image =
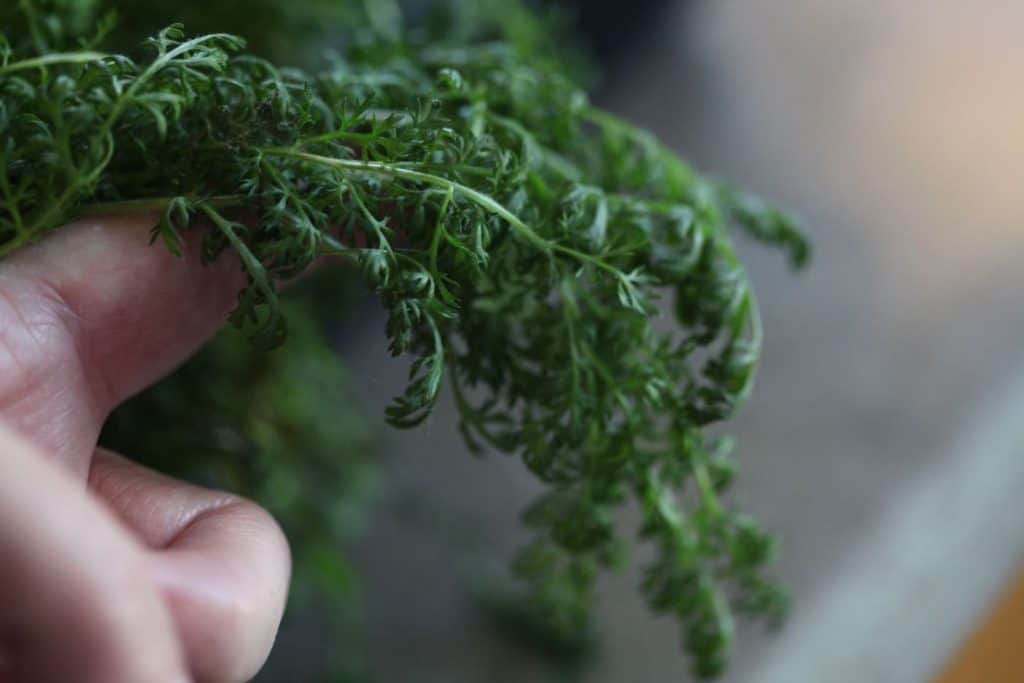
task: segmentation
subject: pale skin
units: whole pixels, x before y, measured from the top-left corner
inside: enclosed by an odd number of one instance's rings
[[[185,258],[174,258],[161,246],[147,244],[152,216],[86,219],[0,261],[0,683],[27,681],[93,683],[231,683],[250,679],[264,663],[278,629],[291,573],[287,541],[270,515],[250,501],[170,479],[96,447],[101,425],[115,406],[176,368],[224,323],[244,282],[238,262],[227,254],[210,267],[199,265],[197,233],[189,236]]]

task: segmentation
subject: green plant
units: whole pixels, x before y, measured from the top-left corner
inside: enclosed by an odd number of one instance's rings
[[[387,411],[391,423],[412,428],[427,418],[444,383],[454,392],[467,445],[515,453],[549,488],[523,518],[536,536],[515,563],[537,614],[554,630],[577,632],[586,621],[595,574],[622,556],[614,512],[631,497],[643,507],[641,538],[658,550],[641,588],[651,607],[678,617],[696,674],[711,677],[725,668],[736,611],[777,621],[786,601],[765,572],[776,545],[755,521],[722,501],[734,471],[727,440],[708,436],[706,428],[729,417],[751,390],[761,339],[756,304],[728,233],[731,226],[786,250],[795,266],[806,261],[808,246],[786,216],[747,194],[700,176],[650,135],[591,105],[567,72],[544,24],[517,2],[436,2],[413,23],[391,2],[289,3],[261,0],[296,35],[330,26],[342,48],[307,72],[246,53],[244,39],[225,33],[193,35],[177,24],[161,30],[130,56],[107,52],[145,24],[129,3],[124,31],[92,0],[23,0],[0,11],[0,257],[82,215],[147,209],[162,213],[152,238],[178,254],[182,232],[203,224],[204,259],[231,248],[239,254],[249,279],[232,319],[257,350],[278,347],[303,315],[286,315],[277,286],[328,254],[354,260],[387,309],[390,350],[413,358],[408,387]],[[278,424],[245,424],[246,439],[265,459],[263,497],[281,495],[272,478],[275,467],[333,467],[329,453],[289,466],[275,456]],[[331,500],[291,500],[278,508],[324,557],[320,520]],[[274,382],[294,380],[302,371],[273,356],[251,356],[249,370],[273,367]],[[296,434],[319,423],[296,387],[290,419]],[[282,48],[271,26],[256,25],[256,45],[268,55]],[[173,388],[157,389],[155,413],[189,409],[173,405]],[[231,359],[213,349],[208,367],[232,373]],[[213,470],[235,456],[213,451],[199,469]],[[657,323],[671,296],[674,328]],[[216,406],[221,385],[210,380],[206,405]],[[173,5],[153,2],[156,15]]]

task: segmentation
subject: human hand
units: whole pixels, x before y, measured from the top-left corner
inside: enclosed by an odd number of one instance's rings
[[[226,255],[210,267],[199,265],[197,234],[187,240],[185,259],[175,259],[158,246],[148,246],[145,216],[82,221],[0,261],[0,682],[63,681],[115,683],[226,682],[247,680],[261,668],[276,635],[287,592],[291,561],[287,544],[273,518],[248,500],[175,481],[96,447],[102,423],[116,405],[169,372],[215,332],[224,321],[244,283],[238,262]]]

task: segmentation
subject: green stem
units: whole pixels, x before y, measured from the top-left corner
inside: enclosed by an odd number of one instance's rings
[[[279,310],[278,298],[267,276],[264,266],[237,234],[235,228],[241,226],[226,219],[212,206],[204,202],[198,204],[197,208],[207,216],[227,239],[238,254],[251,277],[253,283],[265,297],[266,301],[274,311]]]
[[[360,191],[355,188],[350,188],[350,194],[357,207],[366,219],[374,232],[378,240],[378,247],[391,252],[391,246],[385,234],[386,226],[377,217],[372,214],[360,195]]]
[[[173,49],[162,54],[147,67],[132,83],[115,104],[105,122],[103,129],[107,131],[111,130],[124,108],[135,96],[139,89],[161,70],[177,57],[211,40],[233,40],[234,36],[226,34],[209,34],[192,39],[180,44]]]
[[[438,267],[439,251],[441,241],[445,233],[444,220],[453,197],[453,190],[449,189],[440,209],[430,247],[429,255],[432,277],[435,281],[438,289],[446,303],[454,302],[455,298],[448,290],[444,283],[444,279]]]
[[[698,488],[701,497],[704,503],[712,514],[717,517],[722,515],[723,511],[706,468],[704,462],[695,456],[695,460],[692,469]]]
[[[620,389],[622,382],[616,380],[606,365],[585,340],[579,340],[578,345],[579,350],[586,356],[602,379],[611,389],[612,394],[622,409],[624,414],[627,415],[631,412],[632,406]]]
[[[317,256],[343,256],[358,257],[365,250],[357,247],[349,247],[330,235],[324,234],[322,238],[322,244]]]
[[[114,151],[114,143],[109,130],[100,133],[100,138],[106,143],[107,147],[104,157],[92,172],[83,178],[77,179],[69,184],[56,200],[52,202],[46,211],[27,231],[28,235],[25,242],[38,236],[52,228],[65,209],[66,205],[72,200],[81,188],[89,185],[97,179],[109,163]],[[12,245],[12,249],[17,247],[19,245]]]
[[[546,252],[550,251],[557,246],[538,235],[518,217],[492,198],[470,187],[443,177],[406,167],[382,162],[332,158],[300,151],[292,148],[270,147],[257,150],[266,155],[288,157],[334,168],[387,176],[398,179],[403,179],[435,186],[462,196],[507,222],[519,236]]]
[[[108,57],[105,53],[90,51],[69,53],[53,53],[19,61],[0,66],[0,76],[20,71],[60,64],[79,64],[99,61]]]
[[[571,394],[570,409],[574,425],[576,424],[578,398],[580,394],[579,351],[577,344],[577,337],[575,329],[576,324],[577,304],[572,294],[572,289],[564,279],[560,286],[563,301],[562,306],[563,320],[567,333],[567,340],[569,351],[571,386]]]
[[[737,313],[737,318],[732,331],[734,338],[738,339],[747,333],[747,342],[750,346],[749,352],[755,356],[759,356],[763,343],[763,326],[756,298],[752,290],[748,287],[744,287],[744,294]],[[755,382],[755,373],[751,371],[744,386],[737,395],[737,401],[745,401],[752,392]]]
[[[597,257],[546,239],[540,236],[517,216],[491,197],[465,185],[446,178],[407,167],[382,162],[332,158],[300,151],[292,148],[269,147],[256,150],[267,155],[289,157],[329,167],[392,177],[433,185],[460,195],[507,222],[518,236],[546,253],[558,252],[606,271],[618,279],[623,277],[622,271]]]

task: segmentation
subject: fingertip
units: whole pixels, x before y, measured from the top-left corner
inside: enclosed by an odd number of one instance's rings
[[[286,603],[290,578],[291,558],[287,540],[275,520],[263,509],[244,499],[238,499],[225,506],[209,511],[196,520],[165,550],[156,554],[156,579],[167,599],[181,631],[181,637],[198,680],[245,681],[256,675],[263,666],[273,647]]]
[[[225,682],[248,680],[260,670],[272,648],[284,610],[290,581],[291,559],[287,538],[272,515],[257,504],[235,495],[198,487],[166,476],[100,448],[94,456],[89,481],[92,492],[107,503],[149,549],[152,578],[159,587],[171,611],[191,667],[198,680]]]

